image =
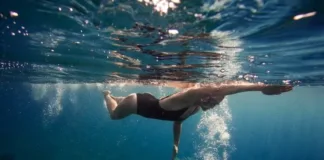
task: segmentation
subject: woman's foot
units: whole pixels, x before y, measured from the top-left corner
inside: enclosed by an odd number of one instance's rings
[[[104,92],[103,90],[104,97],[107,97],[108,96],[115,100],[118,105],[124,98],[125,97],[116,97],[112,96],[110,91],[109,90],[105,90]]]
[[[110,95],[112,93],[108,90],[104,90],[106,91],[103,91],[104,96]]]

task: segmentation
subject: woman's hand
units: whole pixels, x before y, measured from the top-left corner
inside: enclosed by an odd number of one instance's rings
[[[293,86],[287,85],[267,85],[269,86],[265,86],[262,90],[262,93],[266,95],[278,95],[284,92],[287,92],[292,90],[293,88]]]
[[[173,147],[173,155],[172,160],[175,160],[178,153],[178,147],[179,146],[175,145]]]

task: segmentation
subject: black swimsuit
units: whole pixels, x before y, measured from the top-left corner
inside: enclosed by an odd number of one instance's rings
[[[172,111],[168,111],[162,108],[159,104],[159,99],[156,98],[152,95],[148,93],[137,93],[137,114],[147,118],[160,119],[160,120],[177,121],[181,121],[185,119],[181,119],[181,115],[185,113],[186,112],[188,108],[180,109],[182,110]]]

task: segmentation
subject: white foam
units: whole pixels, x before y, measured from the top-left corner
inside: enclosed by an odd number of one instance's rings
[[[177,8],[177,4],[181,3],[180,0],[170,0],[172,1],[166,0],[137,0],[137,1],[145,4],[146,5],[152,5],[155,11],[159,12],[161,15],[166,14],[168,13],[169,9],[175,9]]]
[[[197,127],[198,132],[203,141],[198,145],[198,151],[195,156],[199,159],[210,160],[215,160],[220,159],[224,160],[228,159],[229,152],[231,148],[230,141],[231,136],[230,135],[228,126],[232,119],[229,107],[227,98],[225,98],[221,104],[213,109],[203,113],[202,117]]]
[[[216,0],[212,3],[204,3],[204,4],[201,8],[201,10],[205,12],[214,11],[219,11],[225,8],[226,4],[230,2],[232,0]]]
[[[60,114],[63,108],[62,105],[62,100],[63,94],[65,90],[63,84],[59,83],[55,84],[30,84],[32,95],[35,101],[43,102],[47,105],[43,109],[44,124],[47,124]]]
[[[255,0],[256,3],[259,8],[263,7],[264,5],[264,1],[262,0]]]
[[[242,42],[242,41],[231,32],[227,31],[219,31],[215,29],[210,34],[211,37],[216,40],[218,44],[214,49],[214,50],[225,55],[226,55],[227,59],[221,61],[222,67],[222,68],[226,73],[224,78],[227,79],[234,77],[241,69],[241,65],[239,63],[236,59],[237,55],[244,50],[241,48]],[[205,71],[206,75],[212,73],[213,75],[220,74],[219,68],[215,67]],[[215,63],[219,63],[218,61],[214,60],[209,62]]]

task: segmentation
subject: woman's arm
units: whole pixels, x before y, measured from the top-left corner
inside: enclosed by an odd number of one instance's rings
[[[121,81],[116,81],[108,82],[108,84],[113,85],[119,85],[123,86],[130,85],[134,86],[135,85],[145,85],[158,86],[169,87],[181,89],[185,89],[187,88],[194,87],[197,83],[188,82],[184,81],[177,81],[159,80],[125,80]]]
[[[173,147],[173,151],[172,160],[174,160],[176,157],[178,153],[178,148],[181,132],[181,130],[182,122],[180,122],[176,121],[175,123],[174,121],[173,128],[174,142]]]
[[[214,83],[200,84],[201,87],[198,87],[194,89],[189,90],[193,93],[192,94],[197,96],[200,95],[220,96],[224,96],[248,91],[260,91],[265,94],[268,95],[275,95],[283,93],[281,92],[286,92],[291,91],[293,87],[289,85],[268,85],[261,83],[253,83],[242,81],[225,81],[227,82],[218,83]]]

